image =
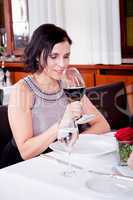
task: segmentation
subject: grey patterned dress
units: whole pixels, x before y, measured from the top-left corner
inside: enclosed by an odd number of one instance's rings
[[[31,76],[27,76],[27,77],[23,79],[25,83],[33,94],[33,101],[31,109],[32,113],[33,129],[33,136],[38,135],[42,133],[55,123],[61,119],[63,115],[66,108],[66,106],[68,103],[67,99],[60,84],[60,90],[57,92],[52,94],[48,94],[41,91],[40,89],[35,83]]]

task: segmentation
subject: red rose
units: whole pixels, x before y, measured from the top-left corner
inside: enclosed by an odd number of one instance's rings
[[[116,132],[115,136],[118,141],[129,141],[130,144],[133,144],[133,128],[129,127],[124,128],[120,129]]]

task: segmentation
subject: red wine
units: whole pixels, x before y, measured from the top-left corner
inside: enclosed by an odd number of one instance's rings
[[[67,96],[70,101],[80,101],[83,96],[85,93],[85,88],[83,87],[74,87],[72,88],[64,88],[64,92],[66,96]]]

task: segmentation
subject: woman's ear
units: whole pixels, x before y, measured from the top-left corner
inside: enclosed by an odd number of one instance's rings
[[[39,62],[39,58],[37,56],[36,61]]]

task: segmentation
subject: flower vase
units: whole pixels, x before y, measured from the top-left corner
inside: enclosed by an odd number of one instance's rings
[[[133,143],[130,141],[118,141],[118,149],[119,163],[120,166],[127,166],[127,161],[131,152],[132,152],[133,148]]]

